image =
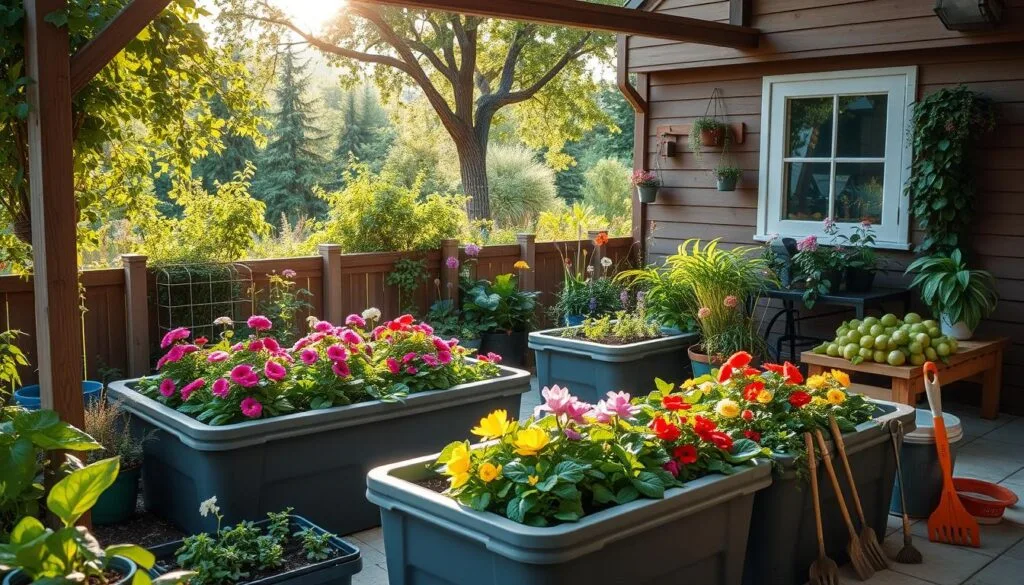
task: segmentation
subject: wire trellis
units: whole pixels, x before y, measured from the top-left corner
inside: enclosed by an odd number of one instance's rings
[[[227,316],[237,323],[242,322],[254,313],[256,301],[252,272],[247,265],[241,263],[169,264],[156,269],[155,285],[156,289],[157,325],[160,338],[166,332],[178,327],[189,327],[194,337],[204,336],[213,339],[221,329],[212,322],[219,317]]]

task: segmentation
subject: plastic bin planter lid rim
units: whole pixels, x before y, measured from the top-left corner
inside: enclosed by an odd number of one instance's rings
[[[934,421],[930,410],[924,409],[916,409],[916,429],[907,433],[904,437],[904,442],[910,444],[934,444],[935,440],[934,427]],[[949,441],[953,443],[961,440],[963,436],[963,429],[961,421],[958,417],[950,413],[944,412],[943,417]]]

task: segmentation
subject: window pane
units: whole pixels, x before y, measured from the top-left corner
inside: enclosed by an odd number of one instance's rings
[[[885,153],[887,108],[888,95],[868,95],[864,96],[839,96],[839,110],[837,148],[837,157],[884,157]]]
[[[813,98],[789,99],[788,104],[787,135],[788,139],[786,150],[788,157],[802,157],[806,158],[817,157],[827,158],[831,156],[832,142],[833,108],[833,98],[829,97]]]
[[[857,222],[868,220],[875,224],[882,224],[882,212],[884,169],[884,163],[837,163],[835,193],[837,194],[834,219],[838,222]]]
[[[785,203],[782,213],[782,219],[789,220],[820,220],[827,216],[829,208],[829,197],[830,163],[821,163],[792,162],[785,164]]]

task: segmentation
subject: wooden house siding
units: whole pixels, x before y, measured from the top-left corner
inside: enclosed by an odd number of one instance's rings
[[[1000,303],[994,315],[980,326],[979,336],[1008,336],[1012,342],[1004,363],[1003,410],[1024,413],[1024,41],[998,44],[979,43],[950,50],[919,50],[812,58],[798,58],[723,66],[654,71],[641,75],[638,82],[648,100],[649,114],[638,117],[636,164],[660,171],[664,186],[656,202],[633,214],[640,225],[648,262],[659,262],[686,238],[719,238],[731,245],[753,245],[757,209],[762,85],[764,76],[917,65],[917,99],[937,90],[963,83],[995,101],[999,125],[978,153],[978,188],[970,246],[975,266],[991,271],[997,278]],[[716,165],[718,153],[706,152],[702,163],[686,150],[685,137],[677,140],[682,154],[671,158],[658,156],[657,126],[688,123],[703,115],[713,88],[720,88],[728,122],[746,124],[744,143],[732,146],[732,157],[745,172],[736,192],[718,192],[709,169]],[[887,264],[878,279],[879,285],[905,286],[904,268],[914,257],[912,253],[885,252]],[[662,5],[678,11],[710,7],[709,3],[666,0]],[[804,333],[828,335],[827,329],[835,326],[835,317],[822,319]],[[801,5],[797,0],[775,3],[754,1],[755,14],[774,4]],[[676,45],[678,62],[689,59],[689,46]],[[834,5],[885,4],[880,2],[830,2]],[[923,234],[915,228],[911,235],[912,242],[919,243]],[[630,65],[635,64],[636,51],[630,51]]]

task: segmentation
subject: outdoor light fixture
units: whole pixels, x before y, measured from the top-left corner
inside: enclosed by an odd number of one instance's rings
[[[936,0],[934,11],[948,30],[967,31],[991,29],[1000,23],[1004,14],[1003,0]]]

